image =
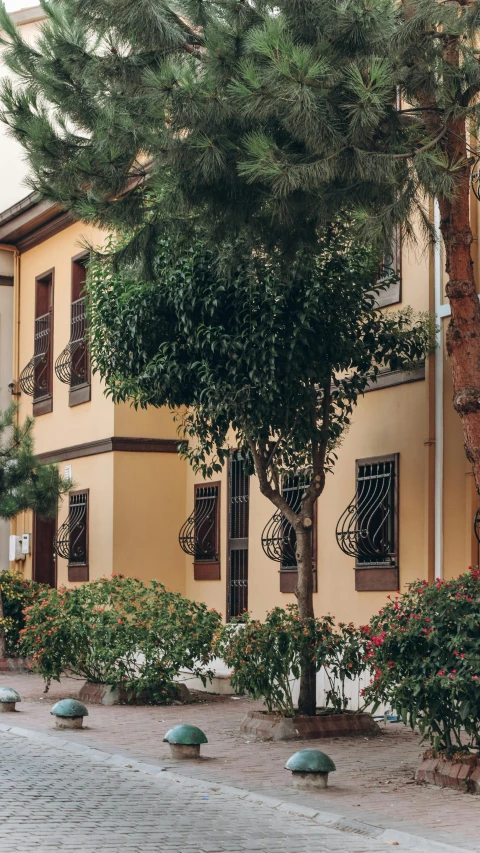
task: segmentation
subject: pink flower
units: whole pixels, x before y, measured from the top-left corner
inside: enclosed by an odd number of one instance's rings
[[[445,670],[441,670],[438,672],[438,676],[442,676],[446,674],[446,671]]]

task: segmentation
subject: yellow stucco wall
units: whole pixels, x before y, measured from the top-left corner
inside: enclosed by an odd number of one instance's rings
[[[185,593],[185,566],[184,555],[178,543],[178,532],[185,518],[186,506],[186,466],[175,453],[114,453],[113,528],[115,532],[113,546],[113,563],[115,572],[138,577],[145,581],[153,578],[162,581],[168,588]]]

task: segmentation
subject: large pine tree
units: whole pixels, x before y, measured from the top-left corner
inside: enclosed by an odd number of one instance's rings
[[[298,246],[315,243],[318,224],[341,210],[350,210],[362,235],[386,245],[397,221],[409,234],[416,219],[432,232],[428,199],[438,197],[452,315],[447,342],[453,373],[454,405],[463,422],[465,446],[480,493],[480,312],[473,273],[469,211],[470,176],[474,161],[480,72],[477,44],[480,21],[480,0],[440,3],[434,0],[274,0],[41,0],[47,19],[37,46],[31,47],[21,37],[4,10],[0,15],[6,61],[20,82],[4,84],[4,118],[27,150],[37,189],[83,218],[110,228],[133,226],[138,229],[130,252],[143,254],[146,273],[166,219],[187,228],[192,221],[203,227],[206,239],[241,233],[246,241],[275,247],[288,264]]]

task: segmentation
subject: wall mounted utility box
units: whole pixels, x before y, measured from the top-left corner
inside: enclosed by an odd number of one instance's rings
[[[20,537],[21,539],[21,550],[22,554],[26,556],[30,554],[30,535],[29,533],[25,533]]]
[[[21,561],[25,561],[25,553],[22,553],[22,537],[20,536],[11,535],[9,539],[9,560],[12,562]]]

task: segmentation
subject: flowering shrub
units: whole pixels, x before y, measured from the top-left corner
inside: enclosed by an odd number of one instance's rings
[[[382,702],[389,703],[413,729],[416,724],[435,750],[450,753],[462,747],[462,727],[473,746],[480,746],[480,571],[476,569],[451,581],[436,581],[433,585],[421,580],[411,584],[407,593],[394,599],[376,615],[366,629],[367,639],[366,665],[372,670],[372,680],[364,692],[366,701],[374,703],[376,707]]]
[[[182,668],[188,670],[205,682],[214,674],[209,670],[214,640],[221,624],[220,615],[203,604],[190,601],[179,594],[169,591],[156,580],[147,585],[137,579],[118,575],[89,583],[73,589],[50,590],[26,610],[26,623],[22,635],[22,649],[33,657],[35,670],[44,677],[48,685],[52,679],[59,680],[63,673],[77,675],[92,682],[122,687],[135,696],[147,696],[151,702],[165,702],[174,691],[173,680]]]
[[[361,641],[353,626],[340,625],[336,631],[334,620],[330,615],[320,619],[300,619],[296,605],[289,605],[286,610],[277,607],[268,613],[264,622],[252,618],[247,613],[239,620],[234,620],[224,628],[220,644],[219,653],[233,670],[231,681],[236,690],[241,693],[245,692],[257,699],[263,698],[269,712],[275,711],[285,716],[294,716],[295,712],[292,693],[293,681],[300,677],[302,657],[309,655],[316,663],[317,672],[324,666],[329,668],[330,684],[327,700],[337,712],[346,709],[348,701],[345,695],[345,679],[352,679],[364,668]]]
[[[25,579],[19,571],[0,571],[0,592],[3,615],[0,610],[0,632],[4,633],[5,647],[5,654],[10,657],[15,657],[19,655],[19,646],[20,634],[25,622],[23,610],[34,601],[42,589],[42,585],[30,580]]]

